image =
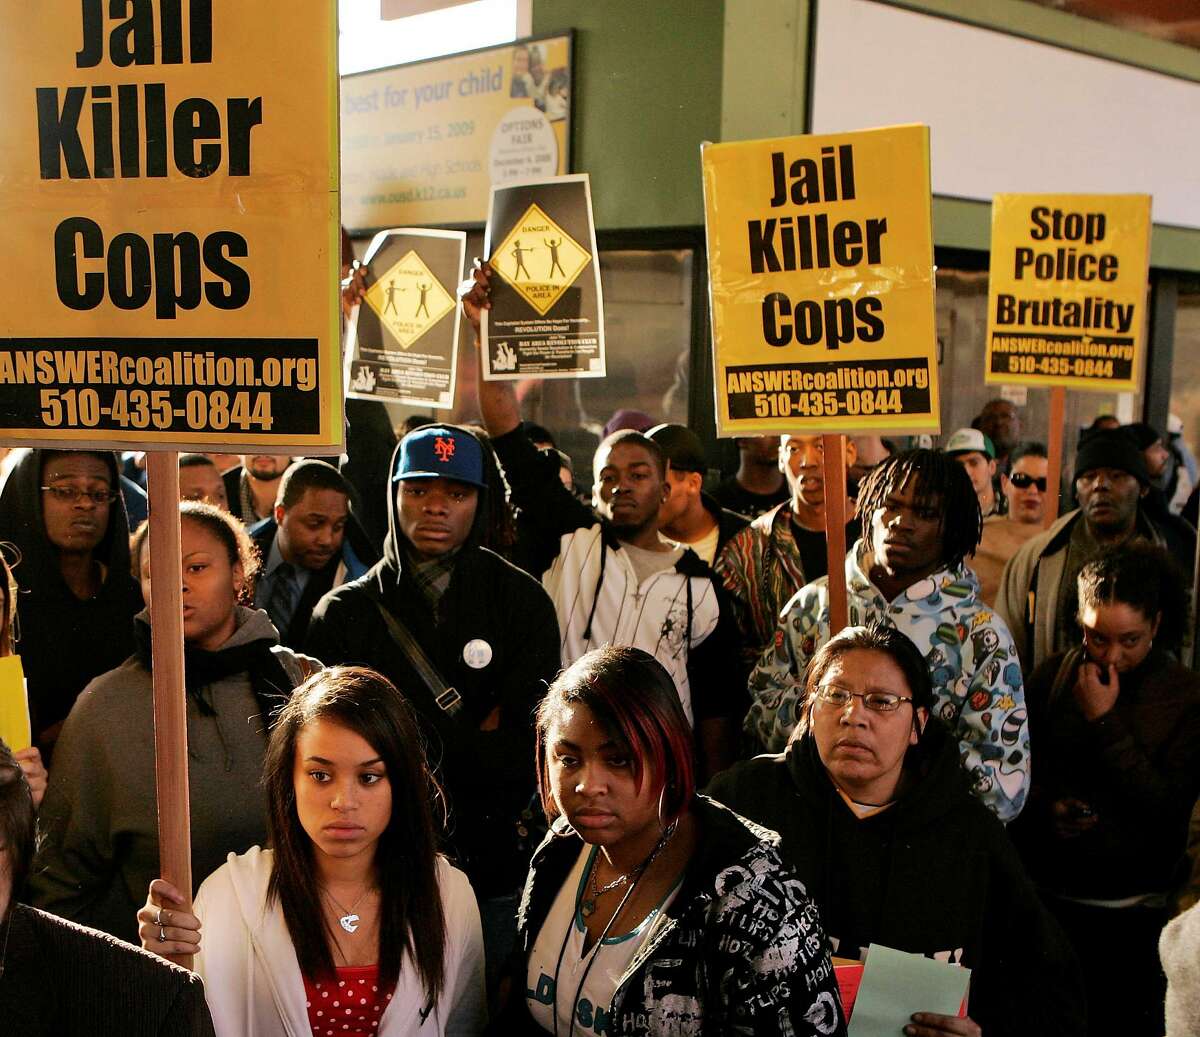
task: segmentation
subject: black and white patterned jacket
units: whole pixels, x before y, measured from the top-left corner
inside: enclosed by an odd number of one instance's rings
[[[843,1037],[846,1029],[827,940],[814,902],[778,852],[779,837],[700,795],[692,806],[700,838],[678,895],[660,917],[620,981],[608,1010],[606,1032],[614,1037],[713,1034]],[[518,917],[519,959],[509,1011],[497,1022],[496,1033],[540,1033],[518,991],[524,992],[528,956],[558,892],[581,851],[581,840],[568,828],[557,825],[534,854]]]

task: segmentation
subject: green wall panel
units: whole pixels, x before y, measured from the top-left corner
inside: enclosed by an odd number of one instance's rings
[[[720,139],[724,0],[533,0],[532,27],[534,35],[571,28],[576,29],[573,168],[591,175],[595,220],[600,229],[653,228],[702,225],[703,211],[700,171],[700,141]]]

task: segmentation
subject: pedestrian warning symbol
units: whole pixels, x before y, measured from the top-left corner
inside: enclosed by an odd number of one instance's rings
[[[410,250],[403,258],[379,277],[366,293],[365,299],[402,348],[406,350],[456,306],[454,298],[430,271],[415,250]]]
[[[563,294],[575,281],[591,260],[590,254],[559,226],[536,204],[532,203],[493,254],[491,260],[492,268],[541,315],[545,315]]]

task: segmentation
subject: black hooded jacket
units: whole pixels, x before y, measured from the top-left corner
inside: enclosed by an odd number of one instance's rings
[[[10,472],[0,495],[0,541],[14,544],[21,558],[12,570],[19,587],[17,606],[17,648],[27,681],[34,741],[46,750],[58,731],[49,731],[65,719],[80,691],[93,678],[116,667],[134,651],[133,616],[142,609],[140,586],[131,574],[128,526],[123,495],[110,505],[108,529],[93,555],[104,566],[105,576],[97,596],[87,600],[78,599],[62,578],[57,551],[46,535],[42,509],[42,465],[46,450],[27,450]],[[109,466],[112,489],[119,494],[121,489],[115,457],[111,453],[97,453]]]
[[[314,609],[304,650],[328,664],[363,664],[381,671],[400,689],[417,711],[430,743],[430,762],[437,764],[450,801],[449,841],[481,898],[512,891],[521,883],[533,845],[522,848],[517,823],[535,791],[533,712],[560,667],[558,629],[552,602],[537,581],[479,544],[486,519],[485,491],[481,490],[472,530],[457,555],[450,583],[439,603],[436,618],[407,569],[406,541],[400,531],[393,487],[389,484],[389,531],[382,560],[359,579],[328,592]],[[441,708],[400,645],[394,641],[378,608],[382,605],[405,625],[449,686],[462,695],[462,710],[452,719]],[[492,654],[485,666],[471,667],[463,656],[471,642],[485,642]],[[488,732],[479,728],[498,705],[500,726]]]
[[[785,753],[739,763],[713,780],[707,792],[717,800],[781,834],[781,855],[796,871],[816,901],[836,957],[857,959],[874,943],[971,967],[969,1014],[989,1037],[1035,1033],[1062,1035],[1085,1033],[1082,986],[1077,963],[1059,928],[1043,907],[1001,824],[970,792],[959,761],[957,744],[938,721],[930,719],[918,750],[924,761],[911,769],[917,776],[892,807],[861,820],[849,808],[829,778],[811,735],[793,741]]]

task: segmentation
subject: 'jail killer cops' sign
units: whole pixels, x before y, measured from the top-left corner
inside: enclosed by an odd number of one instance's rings
[[[189,178],[204,179],[223,167],[231,177],[248,177],[252,170],[252,135],[263,119],[263,97],[230,97],[220,105],[205,97],[168,98],[166,82],[81,86],[45,86],[36,88],[40,174],[43,180],[166,178],[170,166]],[[106,229],[84,214],[63,219],[53,232],[56,280],[60,301],[70,309],[89,310],[107,297],[119,309],[136,310],[153,300],[156,318],[172,320],[179,308],[192,309],[204,302],[219,309],[234,310],[245,306],[251,291],[250,276],[238,260],[248,257],[247,239],[229,228],[213,231],[200,240],[192,231],[154,233],[149,241],[132,231]],[[213,58],[212,0],[190,0],[186,44],[181,0],[161,0],[161,22],[156,28],[155,7],[147,0],[133,3],[128,17],[108,30],[104,17],[105,0],[82,0],[83,47],[74,55],[77,68],[94,68],[107,61],[115,69],[148,65],[209,64]],[[106,270],[80,274],[78,258],[107,257]]]
[[[712,292],[718,421],[721,435],[804,431],[929,430],[938,426],[927,129],[915,125],[854,133],[711,145],[702,149]]]
[[[7,245],[0,259],[0,434],[29,442],[69,439],[113,448],[131,443],[177,449],[285,444],[311,448],[337,445],[341,436],[336,135],[335,12],[333,0],[316,0],[281,33],[277,6],[221,0],[43,0],[10,19],[0,76],[0,213]]]

